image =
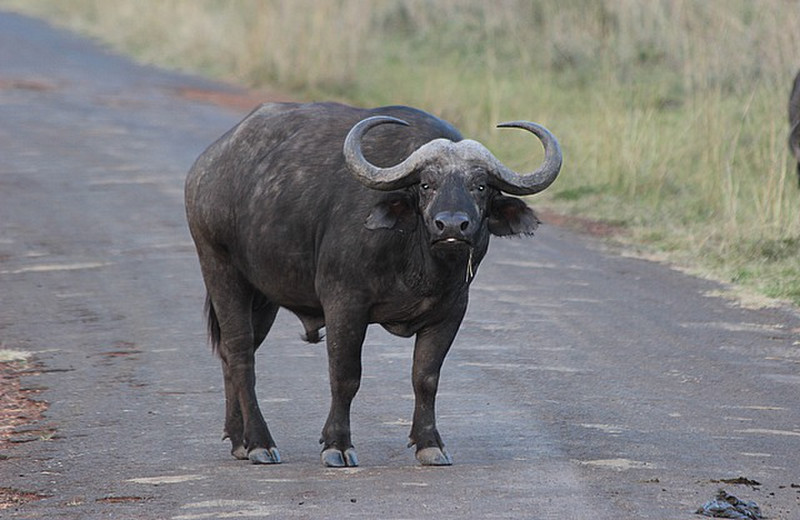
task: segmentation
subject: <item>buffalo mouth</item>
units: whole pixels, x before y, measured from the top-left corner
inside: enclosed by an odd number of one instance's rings
[[[432,241],[433,246],[450,248],[471,247],[472,245],[471,241],[464,238],[452,237],[441,237],[443,238],[438,238]]]

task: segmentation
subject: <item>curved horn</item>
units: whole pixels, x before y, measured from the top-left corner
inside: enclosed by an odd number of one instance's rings
[[[545,152],[543,163],[534,171],[526,174],[519,174],[508,168],[495,158],[491,156],[490,172],[492,176],[491,184],[498,189],[513,195],[532,195],[545,189],[555,180],[559,173],[562,163],[562,153],[557,139],[544,127],[535,123],[524,121],[516,121],[498,124],[498,128],[519,128],[529,131],[538,137],[542,144]]]
[[[353,176],[368,188],[384,191],[389,191],[409,186],[418,182],[418,167],[432,158],[448,143],[452,145],[452,142],[445,139],[437,139],[427,143],[414,152],[402,162],[394,166],[384,168],[373,165],[364,157],[361,147],[362,138],[371,128],[384,124],[395,124],[409,126],[407,122],[391,116],[373,116],[363,120],[352,127],[345,139],[343,149],[346,164]]]

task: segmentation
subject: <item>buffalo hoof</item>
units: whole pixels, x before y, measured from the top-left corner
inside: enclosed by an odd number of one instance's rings
[[[429,447],[418,450],[415,455],[417,459],[422,465],[437,466],[447,466],[452,465],[452,460],[449,454],[445,451],[437,447]]]
[[[351,447],[343,452],[335,448],[324,449],[321,455],[322,464],[328,467],[354,467],[358,466],[358,462],[355,450]]]
[[[268,449],[264,448],[255,448],[249,451],[247,457],[253,464],[279,464],[281,461],[280,455],[276,447],[273,447]]]
[[[248,460],[248,454],[246,449],[242,444],[232,449],[231,453],[236,459],[241,460]]]

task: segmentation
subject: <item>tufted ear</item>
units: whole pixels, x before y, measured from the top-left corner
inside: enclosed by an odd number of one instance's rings
[[[410,232],[415,228],[417,220],[411,201],[407,195],[400,193],[390,193],[375,205],[365,221],[365,227],[372,230],[381,229],[391,229],[403,232]]]
[[[492,200],[490,204],[488,226],[491,233],[497,236],[528,235],[532,235],[538,226],[540,221],[531,208],[526,205],[523,201],[517,198],[501,195],[497,195]]]

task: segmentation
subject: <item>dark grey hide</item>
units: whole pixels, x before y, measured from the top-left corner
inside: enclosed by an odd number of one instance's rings
[[[360,385],[362,345],[368,325],[376,322],[395,335],[415,337],[412,382],[416,399],[410,441],[421,464],[444,465],[452,463],[436,427],[434,405],[440,370],[467,308],[468,287],[487,250],[490,235],[531,235],[540,221],[521,200],[501,194],[500,189],[517,194],[538,192],[555,179],[562,161],[556,140],[545,130],[531,123],[510,123],[551,139],[549,149],[545,140],[547,172],[521,177],[505,168],[475,141],[465,141],[452,125],[419,110],[401,106],[366,110],[335,104],[266,104],[256,109],[197,158],[186,180],[186,210],[207,290],[209,333],[223,364],[226,404],[225,435],[231,440],[233,456],[259,463],[280,463],[280,456],[256,400],[254,354],[269,332],[280,306],[299,316],[309,342],[321,341],[320,329],[325,326],[331,391],[330,411],[321,436],[323,464],[337,467],[358,465],[350,433],[350,405]],[[411,153],[433,140],[422,159]],[[404,173],[389,169],[407,159]],[[380,114],[405,121],[382,119],[361,121]]]
[[[788,107],[789,123],[790,127],[789,142],[789,147],[797,162],[797,168],[798,182],[800,186],[800,73],[799,71],[794,80],[790,96]]]

